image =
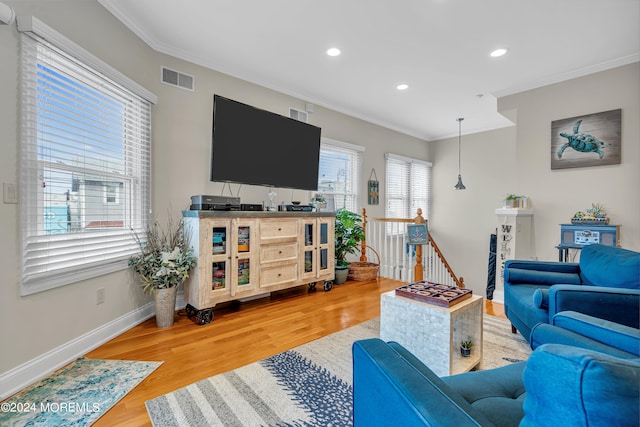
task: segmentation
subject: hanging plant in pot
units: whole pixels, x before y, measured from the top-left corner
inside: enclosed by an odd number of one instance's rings
[[[144,240],[134,232],[134,237],[140,249],[140,254],[132,256],[128,263],[140,277],[143,290],[154,295],[156,312],[156,323],[159,328],[169,327],[173,325],[174,319],[177,287],[189,277],[189,273],[196,263],[193,251],[189,244],[189,239],[185,236],[183,220],[177,223],[169,216],[167,227],[164,231],[157,220],[147,227]]]
[[[336,211],[335,222],[335,284],[341,284],[346,281],[348,273],[348,263],[346,259],[347,254],[354,254],[358,248],[360,243],[365,237],[362,225],[362,217],[354,212],[341,208]]]

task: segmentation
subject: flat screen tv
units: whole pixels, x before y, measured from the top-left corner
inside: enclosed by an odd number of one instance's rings
[[[254,107],[214,94],[211,163],[211,181],[237,183],[316,191],[318,184],[318,174],[321,128],[271,112]]]

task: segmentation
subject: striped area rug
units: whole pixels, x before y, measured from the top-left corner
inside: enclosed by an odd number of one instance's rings
[[[351,346],[354,341],[379,336],[379,318],[364,323],[238,369],[208,378],[145,403],[153,425],[157,427],[186,426],[352,426],[352,369]],[[489,316],[484,317],[483,368],[487,369],[526,359],[530,353],[529,346],[519,334],[511,334],[509,323],[505,320]]]

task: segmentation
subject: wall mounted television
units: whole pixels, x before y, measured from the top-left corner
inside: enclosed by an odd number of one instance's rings
[[[228,182],[317,191],[321,128],[214,94],[211,163],[211,182]]]

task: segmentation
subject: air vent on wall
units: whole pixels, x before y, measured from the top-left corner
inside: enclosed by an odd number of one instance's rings
[[[289,117],[302,122],[307,123],[308,117],[307,112],[295,109],[296,108],[290,107],[289,110]]]
[[[194,91],[194,77],[190,75],[173,70],[170,69],[163,66],[161,71],[162,71],[161,81],[166,84],[181,88],[192,91]]]

